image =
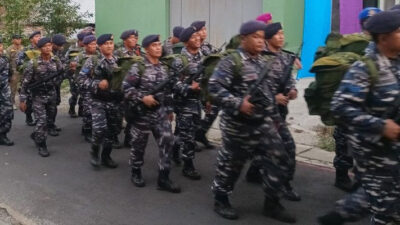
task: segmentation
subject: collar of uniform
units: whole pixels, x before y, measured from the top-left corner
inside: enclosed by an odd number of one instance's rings
[[[127,54],[130,55],[132,55],[128,53],[131,53],[135,54],[135,49],[130,50],[124,46],[123,45],[122,50],[123,54]]]
[[[200,48],[197,54],[194,54],[194,55],[189,52],[185,46],[181,51],[181,54],[187,55],[190,59],[195,58],[199,57],[197,58],[201,59],[203,55],[201,51],[200,52]]]
[[[158,64],[153,64],[150,62],[146,56],[142,57],[144,58],[144,61],[145,65],[151,65],[149,66],[159,67],[161,64],[159,60]]]
[[[37,58],[38,63],[43,62],[44,61],[41,55]],[[55,56],[53,55],[51,56],[49,61],[55,61]]]
[[[242,48],[240,47],[238,48],[239,54],[244,60],[260,60],[262,58],[261,54],[258,54],[258,56],[256,58],[251,56],[248,52],[247,52]]]

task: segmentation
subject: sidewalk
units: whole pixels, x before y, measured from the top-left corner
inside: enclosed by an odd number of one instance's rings
[[[318,116],[310,116],[308,113],[308,109],[304,97],[304,89],[315,79],[311,78],[306,78],[298,81],[297,86],[299,92],[296,100],[290,102],[289,107],[288,123],[297,147],[296,152],[296,161],[302,162],[324,167],[333,168],[333,160],[335,153],[324,150],[318,147],[318,137],[315,128],[323,125]],[[215,143],[221,143],[221,136],[219,128],[219,122],[217,119],[208,133],[208,138]]]

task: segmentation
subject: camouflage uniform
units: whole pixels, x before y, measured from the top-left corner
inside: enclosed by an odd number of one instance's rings
[[[275,201],[278,201],[284,190],[283,184],[288,180],[289,169],[286,162],[289,160],[287,153],[283,147],[282,140],[277,131],[277,127],[274,123],[275,118],[279,118],[275,105],[274,97],[265,78],[259,89],[263,91],[265,105],[256,104],[253,116],[244,116],[239,111],[244,95],[249,88],[257,79],[262,69],[266,64],[265,60],[260,56],[257,58],[251,58],[243,49],[238,49],[243,65],[240,74],[235,75],[233,71],[234,59],[231,55],[221,60],[213,74],[209,82],[209,90],[210,94],[222,108],[220,126],[222,133],[222,147],[218,152],[217,161],[218,159],[216,175],[212,185],[212,189],[215,195],[229,195],[233,190],[233,188],[247,159],[252,158],[257,167],[261,168],[261,174],[263,182],[263,187],[266,197]]]
[[[160,104],[160,105],[152,109],[145,107],[143,111],[135,112],[133,116],[133,121],[128,121],[131,125],[130,132],[132,139],[130,144],[131,150],[130,166],[134,169],[140,169],[144,162],[143,159],[150,131],[153,134],[159,147],[159,157],[160,157],[158,165],[160,170],[170,170],[170,154],[173,143],[173,137],[171,125],[167,115],[173,113],[172,104],[172,94],[168,90],[172,89],[167,87],[167,91],[162,91],[156,94],[155,97]],[[154,65],[146,59],[144,61],[145,68],[142,75],[138,68],[137,64],[132,66],[124,80],[123,87],[125,98],[130,104],[140,104],[141,100],[146,94],[150,90],[163,81],[168,77],[166,69],[160,64]]]
[[[197,73],[198,67],[201,61],[203,55],[199,51],[195,56],[188,52],[186,48],[183,48],[181,54],[188,59],[189,64],[188,67],[179,81],[174,85],[174,104],[176,116],[176,124],[175,135],[178,139],[179,148],[182,152],[182,157],[184,160],[189,159],[194,159],[195,155],[195,144],[194,135],[199,126],[201,114],[200,92],[196,92],[191,89],[191,84],[187,84],[186,81],[190,75],[188,75]],[[178,57],[173,63],[173,67],[179,70],[184,67],[182,60]]]
[[[94,63],[93,61],[94,57],[87,59],[79,75],[80,84],[85,88],[91,91],[92,97],[91,113],[92,117],[92,144],[98,146],[103,144],[103,153],[109,156],[113,141],[113,137],[120,132],[120,124],[118,124],[120,121],[118,116],[120,108],[119,107],[123,97],[122,92],[114,92],[107,90],[100,90],[98,85],[102,79],[111,79],[113,68],[118,67],[116,62],[117,58],[113,56],[111,59],[107,59],[102,56],[98,60],[97,65],[94,69],[93,80],[89,75]],[[104,153],[105,148],[110,152]]]
[[[56,88],[61,78],[64,71],[64,68],[60,60],[55,56],[51,57],[50,61],[44,61],[40,55],[39,57],[34,60],[29,61],[25,70],[21,87],[20,98],[20,102],[26,102],[28,97],[28,85],[33,82],[40,80],[54,73],[58,73],[59,75],[48,81],[34,90],[29,90],[32,96],[33,104],[33,110],[35,117],[37,120],[36,126],[32,136],[36,144],[45,143],[48,127],[54,127],[54,117],[56,112],[57,98]]]
[[[6,50],[8,58],[10,59],[10,65],[13,71],[13,73],[10,84],[11,88],[11,98],[13,105],[15,101],[15,96],[17,92],[18,86],[21,80],[21,75],[17,70],[17,59],[19,52],[23,50],[24,46],[21,45],[19,48],[15,48],[15,46],[14,45],[10,45]]]
[[[10,64],[6,56],[0,56],[0,136],[6,135],[10,130],[13,117],[14,117],[13,106],[11,100],[11,90],[9,85],[9,81],[12,75],[12,71],[10,67]]]
[[[82,120],[83,124],[82,129],[82,133],[90,136],[92,132],[92,117],[91,112],[92,98],[90,90],[88,85],[92,82],[94,68],[93,59],[91,64],[86,64],[86,61],[94,55],[89,55],[84,52],[79,53],[72,61],[77,63],[77,68],[81,68],[81,70],[75,72],[74,76],[79,88],[79,93],[81,94],[82,102]],[[84,64],[87,67],[83,67]],[[85,84],[86,81],[86,86]]]
[[[341,121],[348,126],[348,142],[351,147],[357,170],[361,175],[361,183],[367,195],[374,216],[372,220],[372,224],[387,224],[392,223],[396,224],[400,223],[399,207],[400,205],[400,172],[399,155],[400,145],[398,141],[394,142],[385,141],[382,135],[386,113],[392,106],[400,91],[400,59],[391,60],[381,55],[378,51],[376,47],[366,55],[376,63],[379,73],[376,81],[372,82],[371,81],[367,66],[364,62],[358,61],[349,69],[333,99],[332,104],[332,109],[336,117]]]
[[[204,56],[207,56],[212,54],[215,53],[216,49],[209,43],[206,41],[204,41],[201,45],[200,50]]]
[[[55,126],[55,122],[58,110],[57,111],[57,106],[60,105],[61,101],[61,85],[64,79],[64,78],[68,77],[66,71],[64,75],[63,73],[59,78],[57,82],[56,90],[57,94],[56,109],[56,113],[54,114],[53,123],[51,123]],[[53,55],[57,57],[61,62],[63,64],[63,68],[67,68],[67,61],[64,54],[63,54],[62,50],[56,50],[58,51],[53,50]],[[56,127],[49,127],[49,129],[55,129]]]
[[[82,114],[83,106],[83,99],[79,92],[79,87],[76,81],[73,76],[74,75],[73,73],[69,73],[67,79],[69,80],[71,97],[69,98],[69,102],[70,108],[73,108],[73,110],[78,102],[78,115],[80,115]],[[85,50],[81,47],[71,46],[66,53],[64,57],[66,59],[68,59],[71,51],[76,51],[81,52]],[[70,62],[66,61],[67,65],[69,65],[69,63]]]
[[[21,51],[17,54],[17,60],[16,62],[17,68],[22,68],[27,61],[29,61],[29,59],[26,55],[25,52],[31,50],[39,50],[31,44],[30,45],[26,47]],[[26,104],[27,108],[25,112],[25,113],[27,116],[27,118],[30,117],[30,119],[33,112],[32,105],[32,96],[29,92],[29,89],[28,92],[26,94]],[[21,87],[24,77],[24,71],[20,70],[21,74],[22,72],[21,83]]]

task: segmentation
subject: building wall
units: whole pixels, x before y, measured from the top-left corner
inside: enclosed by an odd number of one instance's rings
[[[119,39],[120,34],[125,30],[130,29],[135,29],[139,30],[139,37],[140,39],[149,34],[160,34],[163,39],[169,35],[169,0],[96,0],[95,4],[96,20],[96,31],[97,35],[105,33],[114,33],[116,43],[122,40]]]

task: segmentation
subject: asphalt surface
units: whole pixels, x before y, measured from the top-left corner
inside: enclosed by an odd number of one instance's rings
[[[92,169],[89,163],[89,144],[85,142],[80,134],[80,119],[71,119],[65,114],[58,115],[57,124],[62,130],[59,137],[48,137],[48,147],[52,156],[44,159],[38,155],[33,142],[29,136],[34,128],[24,125],[24,117],[20,112],[16,112],[12,130],[8,136],[17,143],[12,147],[0,146],[0,205],[13,211],[23,224],[58,225],[173,225],[221,224],[262,224],[279,225],[284,224],[262,216],[263,194],[260,186],[248,183],[241,177],[230,200],[240,213],[240,219],[236,221],[226,220],[213,213],[213,201],[210,186],[215,170],[216,150],[204,150],[196,155],[195,164],[203,177],[198,181],[191,181],[181,176],[181,169],[174,166],[170,178],[181,185],[183,192],[179,195],[156,190],[158,152],[154,140],[150,139],[145,157],[144,176],[147,185],[143,188],[138,188],[132,185],[129,179],[130,171],[128,165],[129,149],[113,150],[112,156],[119,165],[117,169]],[[297,216],[299,225],[317,225],[316,217],[325,213],[334,207],[334,202],[346,194],[333,187],[334,173],[329,169],[298,163],[294,185],[303,198],[301,202],[282,201],[283,205]],[[366,219],[354,225],[369,224]]]

